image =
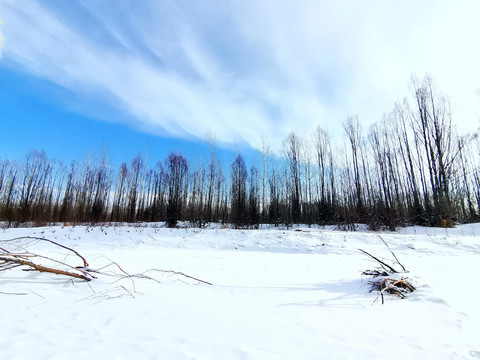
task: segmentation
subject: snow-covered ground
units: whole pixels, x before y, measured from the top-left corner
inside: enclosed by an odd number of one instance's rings
[[[407,228],[394,233],[348,232],[300,227],[292,230],[276,229],[249,230],[211,229],[170,229],[152,226],[62,227],[0,229],[0,240],[24,236],[44,237],[75,249],[89,261],[91,268],[102,270],[97,279],[87,283],[57,275],[14,269],[1,272],[0,283],[1,318],[0,335],[0,359],[343,359],[480,359],[480,311],[477,282],[480,274],[480,224],[459,226],[453,229]],[[377,256],[392,258],[379,236],[385,240],[407,270],[418,289],[403,300],[386,295],[384,306],[378,299],[378,294],[368,292],[368,280],[361,272],[378,265],[357,249],[362,249]],[[78,258],[49,243],[22,240],[20,244],[33,252],[82,266]],[[145,274],[155,279],[127,278],[113,261],[129,274]],[[181,272],[213,284],[209,285],[177,274],[149,269]]]

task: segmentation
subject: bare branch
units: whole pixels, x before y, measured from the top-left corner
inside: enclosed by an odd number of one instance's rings
[[[387,264],[376,257],[365,251],[361,249],[358,249],[358,250],[374,259],[375,260],[386,270],[388,269],[390,272],[395,273],[399,273],[395,269]]]
[[[401,264],[396,256],[384,239],[378,234],[377,235],[381,240],[383,243],[388,249],[396,261],[398,265],[399,264],[403,270],[403,272],[407,272],[406,271],[405,267]]]
[[[82,272],[80,274],[52,268],[37,264],[36,264],[31,261],[16,257],[4,256],[0,256],[0,261],[10,262],[13,263],[30,267],[35,270],[41,272],[46,272],[55,274],[68,276],[88,281],[92,281],[92,277],[88,273]]]
[[[25,239],[30,239],[34,240],[45,241],[67,250],[73,253],[77,256],[82,259],[85,268],[89,266],[87,260],[75,250],[71,248],[64,245],[58,243],[52,240],[46,239],[47,238],[33,237],[27,236],[25,237],[21,237],[5,240],[0,240],[0,242],[11,242],[20,240]]]

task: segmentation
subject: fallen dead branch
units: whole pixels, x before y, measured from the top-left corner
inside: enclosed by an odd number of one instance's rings
[[[0,240],[0,273],[17,268],[20,268],[25,271],[36,271],[42,273],[49,273],[68,277],[73,284],[73,279],[77,279],[89,282],[99,277],[109,277],[114,279],[109,284],[113,284],[123,280],[128,280],[132,282],[133,292],[121,285],[115,289],[119,292],[135,298],[134,294],[138,293],[135,287],[135,279],[144,279],[161,283],[162,281],[154,277],[146,274],[156,272],[179,277],[176,281],[180,281],[181,278],[193,280],[198,283],[212,285],[212,283],[178,271],[158,269],[151,269],[139,274],[131,274],[126,271],[117,263],[103,256],[109,263],[98,268],[92,268],[84,256],[83,256],[76,250],[49,239],[34,237],[19,237],[14,239]],[[39,253],[44,252],[44,248],[40,251],[33,251],[32,249],[38,242],[46,242],[71,253],[81,260],[82,265],[74,264],[71,258],[65,256],[65,252],[61,253],[55,252],[55,255],[46,256]],[[112,295],[107,291],[103,297],[109,299],[117,297]],[[5,295],[14,293],[0,293]],[[61,260],[55,259],[61,256]],[[103,296],[98,295],[99,299]],[[92,287],[93,294],[95,292]]]
[[[82,269],[88,267],[88,263],[84,257],[75,250],[59,243],[48,239],[36,237],[20,237],[12,239],[1,240],[2,247],[0,247],[0,271],[4,271],[13,269],[17,267],[22,267],[26,270],[35,271],[60,275],[87,281],[91,281],[95,276]],[[28,248],[32,242],[39,242],[42,241],[47,242],[57,247],[66,250],[74,254],[83,261],[83,267],[78,267],[59,260],[29,251]],[[8,249],[9,244],[13,249]],[[26,241],[26,245],[21,244]]]
[[[397,257],[382,237],[378,236],[392,255],[394,260],[391,260],[391,265],[388,264],[386,259],[382,259],[369,253],[362,249],[358,249],[364,254],[368,256],[377,262],[379,266],[378,268],[371,270],[366,270],[362,272],[362,275],[373,277],[368,283],[370,286],[370,292],[377,291],[382,302],[384,305],[384,294],[386,293],[397,296],[402,299],[406,298],[406,294],[413,292],[416,288],[410,281],[405,268],[400,262]],[[402,270],[401,272],[394,267],[399,266]]]
[[[29,267],[34,270],[41,272],[46,272],[59,275],[63,275],[88,281],[92,280],[93,277],[89,273],[84,271],[76,272],[67,271],[50,267],[44,266],[25,259],[17,255],[18,256],[0,256],[0,264],[3,269],[4,263],[8,270],[16,266],[25,266]]]
[[[77,256],[83,261],[83,265],[84,267],[88,267],[89,266],[87,260],[75,250],[71,248],[54,241],[49,239],[37,237],[25,236],[27,237],[19,237],[11,239],[5,240],[1,240],[1,242],[9,243],[11,242],[15,242],[21,240],[27,240],[42,241],[50,243],[56,246],[67,250],[71,252]],[[0,250],[7,251],[2,248],[0,248]]]

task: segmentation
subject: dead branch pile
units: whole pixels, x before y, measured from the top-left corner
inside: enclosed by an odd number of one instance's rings
[[[384,305],[384,294],[386,293],[397,296],[404,299],[408,293],[415,291],[415,286],[412,284],[407,275],[408,272],[395,255],[383,238],[379,236],[392,255],[394,260],[389,261],[375,256],[360,248],[359,250],[377,262],[378,266],[375,270],[366,270],[362,272],[362,275],[373,277],[368,283],[370,286],[370,292],[377,291],[382,302]],[[399,266],[402,270],[398,270],[395,266]]]

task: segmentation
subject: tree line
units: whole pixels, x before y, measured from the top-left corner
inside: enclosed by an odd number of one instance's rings
[[[272,154],[265,138],[258,150],[262,156],[261,165],[248,168],[242,155],[238,154],[231,164],[223,164],[218,159],[212,141],[210,158],[202,163],[190,163],[181,153],[173,152],[150,169],[142,156],[138,155],[128,164],[123,162],[118,169],[113,169],[104,153],[98,159],[80,164],[74,162],[69,166],[48,158],[44,151],[32,150],[22,164],[0,159],[0,220],[13,224],[32,222],[38,224],[58,222],[71,223],[124,222],[164,222],[173,227],[179,221],[187,221],[200,227],[210,222],[220,222],[238,227],[257,227],[261,224],[334,224],[348,228],[358,223],[368,224],[372,229],[389,228],[414,224],[433,226],[449,226],[457,222],[479,221],[480,212],[480,138],[477,133],[462,135],[456,133],[447,99],[436,90],[429,76],[421,80],[412,80],[412,94],[365,132],[357,116],[348,117],[343,123],[344,143],[335,146],[326,130],[318,127],[310,137],[302,138],[293,132],[284,140],[280,156]]]

